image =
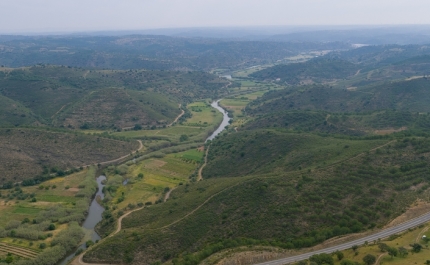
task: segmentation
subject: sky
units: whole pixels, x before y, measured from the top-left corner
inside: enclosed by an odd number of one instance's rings
[[[120,30],[137,30],[167,28],[269,26],[322,25],[371,25],[430,24],[430,0],[425,0],[0,0],[0,33],[47,32],[70,32]]]

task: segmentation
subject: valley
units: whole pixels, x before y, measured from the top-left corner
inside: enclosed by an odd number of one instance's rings
[[[70,264],[216,265],[309,263],[345,265],[361,262],[366,255],[376,256],[385,264],[404,264],[423,263],[428,252],[427,242],[421,237],[427,232],[428,212],[417,222],[387,231],[385,226],[418,204],[427,205],[430,197],[430,123],[428,67],[430,60],[423,48],[411,45],[393,53],[396,46],[351,48],[345,43],[309,43],[300,48],[296,43],[260,42],[244,42],[241,52],[237,41],[193,40],[154,38],[150,41],[136,38],[125,51],[114,53],[109,49],[123,45],[124,38],[96,39],[105,52],[97,67],[88,67],[89,61],[76,61],[76,56],[56,57],[49,54],[40,55],[48,61],[31,66],[10,62],[10,54],[0,54],[0,60],[16,68],[0,67],[0,261],[18,265],[57,264],[68,255]],[[81,229],[93,200],[103,208],[102,219],[94,228],[100,237],[91,237],[91,231]],[[158,53],[144,64],[129,59],[149,43]],[[165,46],[182,51],[170,56],[164,52]],[[11,48],[13,53],[32,54],[31,50]],[[397,255],[389,248],[378,249],[381,244],[396,247]],[[106,177],[99,189],[95,178],[100,176]],[[199,54],[188,47],[201,44]],[[21,59],[27,63],[37,58],[32,55]],[[29,37],[22,42],[33,40],[35,48],[42,45]],[[409,214],[404,222],[414,218],[419,214]],[[80,47],[72,47],[76,54],[83,52]],[[420,251],[413,250],[414,243],[421,245]],[[66,66],[57,63],[63,60],[70,64]]]

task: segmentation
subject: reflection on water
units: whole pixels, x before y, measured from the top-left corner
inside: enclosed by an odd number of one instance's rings
[[[97,197],[100,197],[101,201],[104,197],[102,190],[104,186],[102,183],[107,178],[104,176],[100,176],[97,178],[98,190],[95,196],[90,205],[88,214],[82,226],[85,232],[85,236],[83,241],[85,242],[89,240],[96,241],[102,238],[96,233],[94,229],[97,223],[102,220],[102,213],[104,212],[104,208],[97,202]],[[58,264],[65,265],[76,256],[74,253],[67,257]],[[85,249],[86,247],[85,243],[84,243],[77,248],[79,249]]]
[[[215,101],[211,104],[211,106],[219,111],[223,114],[223,120],[219,127],[218,126],[217,130],[212,133],[205,141],[212,140],[225,129],[225,127],[229,125],[230,118],[228,117],[228,113],[224,109],[219,106],[219,101],[222,99]]]

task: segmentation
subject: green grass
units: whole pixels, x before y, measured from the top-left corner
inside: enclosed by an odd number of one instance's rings
[[[41,195],[36,198],[40,201],[49,202],[60,202],[71,203],[76,202],[77,199],[73,197],[65,196],[47,195]]]
[[[203,158],[204,154],[204,152],[194,149],[192,150],[191,150],[184,152],[180,154],[175,155],[175,157],[178,157],[186,159],[191,160],[198,162],[201,162]]]
[[[41,210],[42,209],[26,207],[18,206],[19,207],[15,207],[13,211],[14,214],[20,214],[33,215],[38,214]],[[55,202],[62,201],[63,200],[59,200]]]
[[[206,127],[216,123],[219,120],[220,114],[215,110],[208,104],[203,102],[196,102],[191,104],[190,103],[187,107],[190,111],[191,109],[192,117],[188,119],[184,122],[184,125],[191,126]]]

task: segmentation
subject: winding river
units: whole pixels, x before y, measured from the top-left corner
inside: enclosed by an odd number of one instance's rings
[[[104,176],[100,176],[97,178],[98,190],[95,196],[90,205],[88,214],[82,226],[86,234],[84,240],[84,242],[91,240],[94,242],[102,238],[96,233],[94,229],[98,222],[102,221],[102,216],[104,209],[97,201],[97,197],[100,197],[100,199],[104,199],[104,195],[102,191],[104,186],[102,183],[107,178]],[[223,118],[222,122],[218,127],[205,141],[212,140],[224,130],[229,124],[230,119],[227,112],[218,105],[221,99],[216,101],[212,102],[211,106],[216,109],[223,114]],[[66,265],[71,260],[75,257],[75,253],[73,253],[67,257],[60,262],[59,265]],[[86,244],[84,243],[77,248],[79,249],[86,249]],[[126,185],[128,180],[127,180],[122,184]]]
[[[104,199],[104,195],[102,191],[104,186],[102,183],[107,178],[104,176],[100,176],[97,178],[98,190],[95,196],[90,205],[88,214],[82,226],[85,232],[84,242],[91,240],[94,242],[102,238],[96,233],[94,229],[98,222],[102,221],[102,215],[105,209],[97,202],[97,198],[99,195],[101,200]],[[59,265],[65,265],[71,260],[75,257],[75,253],[68,256],[59,263]],[[86,249],[86,244],[84,243],[77,248],[79,249]]]
[[[212,102],[211,106],[216,109],[223,114],[223,118],[222,122],[219,126],[206,140],[206,143],[208,140],[212,140],[224,130],[230,123],[229,124],[230,119],[228,116],[228,112],[219,106],[219,102],[223,99],[219,99],[219,100]]]

